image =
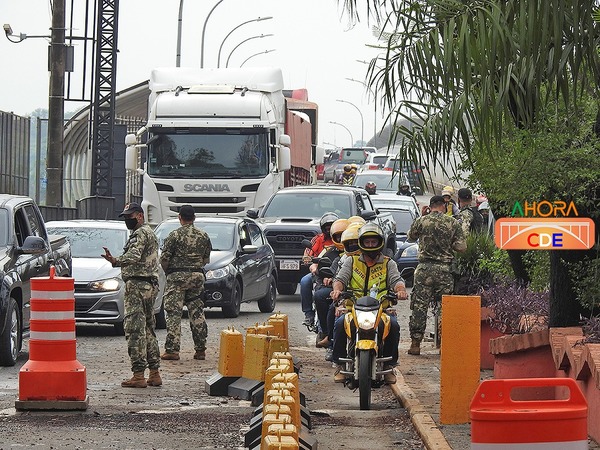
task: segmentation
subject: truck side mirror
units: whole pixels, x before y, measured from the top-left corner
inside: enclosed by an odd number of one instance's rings
[[[129,147],[134,145],[138,143],[137,142],[136,134],[132,133],[128,134],[127,134],[125,138],[125,145]]]
[[[314,164],[321,164],[325,162],[325,151],[324,147],[316,146],[315,151],[315,159]]]
[[[291,167],[291,155],[290,148],[286,146],[279,146],[277,150],[278,155],[277,160],[277,169],[280,171],[288,171]]]
[[[289,135],[285,134],[281,134],[279,138],[279,144],[283,146],[290,147],[291,143],[291,139]]]
[[[137,163],[138,161],[138,148],[133,145],[129,145],[126,147],[125,162],[125,169],[129,171],[136,171],[138,167]],[[135,136],[133,135],[127,135],[130,136]],[[127,138],[126,141],[127,144]]]

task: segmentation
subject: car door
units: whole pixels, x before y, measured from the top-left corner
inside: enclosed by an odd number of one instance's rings
[[[243,301],[256,298],[258,295],[257,278],[258,280],[258,261],[255,253],[244,253],[242,250],[245,245],[252,245],[251,235],[246,223],[243,222],[238,225],[239,229],[238,232],[240,237],[239,242],[239,248],[235,262],[238,270],[242,277],[243,283]]]
[[[257,252],[253,255],[257,265],[256,272],[256,286],[257,290],[256,294],[259,298],[264,296],[268,291],[271,279],[271,271],[273,264],[273,256],[271,247],[268,245],[263,233],[258,225],[254,223],[248,222],[247,225],[251,240],[253,245],[257,247]]]
[[[23,298],[22,315],[23,329],[28,330],[30,326],[30,307],[31,291],[30,280],[35,277],[48,276],[49,270],[48,251],[36,255],[28,254],[23,254],[18,257],[15,266],[17,272],[22,282]],[[47,236],[45,232],[45,228],[41,223],[41,219],[31,204],[15,209],[14,217],[15,229],[18,244],[21,248],[27,236],[38,236],[42,238],[47,242]]]

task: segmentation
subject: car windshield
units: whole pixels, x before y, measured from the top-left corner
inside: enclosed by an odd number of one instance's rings
[[[5,209],[0,209],[0,246],[6,246],[8,243],[9,234],[8,231],[9,227],[8,226],[8,211]]]
[[[396,233],[407,233],[414,220],[413,216],[409,210],[405,210],[379,208],[378,208],[380,212],[387,212],[391,213],[393,218],[396,223]]]
[[[364,149],[360,148],[344,148],[341,153],[341,157],[339,160],[340,163],[350,163],[362,164],[365,162],[366,156]]]
[[[361,172],[356,174],[352,185],[363,187],[369,182],[374,182],[376,185],[376,191],[386,191],[395,192],[397,191],[398,177],[397,175],[394,177],[392,172],[375,174],[365,171],[367,172]]]
[[[233,131],[226,129],[218,129],[203,133],[175,134],[166,129],[159,134],[155,134],[148,140],[148,175],[156,177],[169,178],[252,178],[263,177],[269,172],[268,141],[268,135],[266,130],[261,128]]]
[[[350,201],[354,198],[346,193],[342,195],[332,192],[321,192],[317,193],[301,192],[295,192],[291,194],[286,194],[280,193],[275,195],[268,204],[262,214],[262,217],[292,217],[316,219],[321,217],[325,212],[334,212],[341,218],[348,218],[351,214],[351,206]]]
[[[100,258],[103,253],[103,247],[107,247],[113,255],[121,255],[129,234],[128,230],[124,229],[96,228],[84,227],[58,227],[48,226],[48,234],[64,235],[70,243],[71,249],[72,257],[77,258]]]
[[[207,233],[211,242],[212,250],[219,251],[229,250],[233,248],[234,244],[234,223],[214,222],[200,221],[196,220],[193,225],[200,229],[201,229]],[[179,222],[164,222],[155,228],[155,233],[159,241],[159,247],[162,248],[166,237],[174,230],[181,226]]]

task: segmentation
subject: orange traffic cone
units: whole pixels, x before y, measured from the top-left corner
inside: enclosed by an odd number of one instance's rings
[[[39,409],[87,409],[88,402],[86,376],[86,368],[76,360],[76,347],[74,309],[74,279],[66,277],[55,277],[55,269],[52,265],[49,277],[31,278],[31,309],[29,353],[29,360],[19,371],[19,398],[15,403],[16,410]]]

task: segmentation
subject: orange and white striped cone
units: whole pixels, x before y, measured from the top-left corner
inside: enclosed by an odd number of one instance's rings
[[[31,278],[31,310],[29,352],[29,360],[19,371],[19,398],[15,403],[16,409],[86,409],[88,404],[86,373],[86,368],[76,360],[76,340],[74,310],[74,279],[67,277],[55,277],[55,266],[51,266],[49,277]]]

